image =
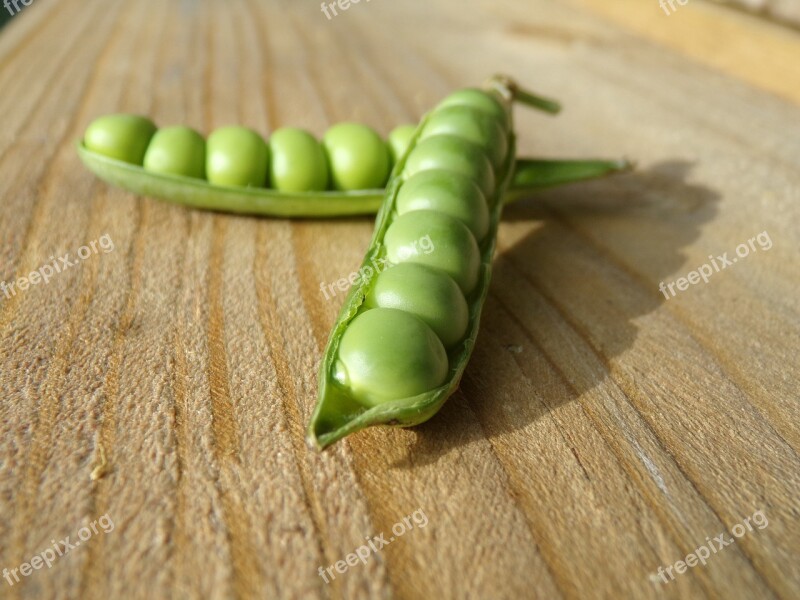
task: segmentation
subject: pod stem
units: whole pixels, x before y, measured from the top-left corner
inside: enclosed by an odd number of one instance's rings
[[[555,100],[541,96],[523,88],[512,78],[508,76],[500,74],[496,74],[486,81],[484,85],[485,88],[495,90],[505,98],[507,102],[512,102],[516,101],[533,108],[552,114],[556,114],[561,111],[561,106],[559,102]]]

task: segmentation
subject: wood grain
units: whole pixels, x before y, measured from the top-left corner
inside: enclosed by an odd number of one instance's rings
[[[656,4],[617,0],[414,2],[362,1],[328,21],[314,2],[89,2],[36,0],[0,31],[0,109],[6,120],[0,139],[0,281],[9,283],[107,234],[114,251],[100,252],[44,282],[0,299],[0,568],[13,569],[105,514],[113,522],[52,563],[1,589],[7,598],[794,598],[800,596],[800,459],[798,242],[800,133],[797,52],[800,34],[721,7],[693,1],[668,18]],[[284,124],[305,127],[319,135],[334,121],[365,121],[384,134],[398,123],[413,121],[451,89],[479,83],[493,72],[504,72],[563,102],[567,110],[555,119],[519,109],[516,122],[521,156],[629,156],[639,162],[635,173],[552,191],[507,209],[478,345],[460,389],[432,421],[410,430],[372,429],[353,436],[322,455],[308,451],[302,437],[315,400],[318,362],[342,298],[324,299],[319,287],[356,269],[371,236],[371,219],[293,222],[195,212],[109,188],[82,169],[72,146],[94,116],[120,111],[151,114],[160,125],[185,123],[205,132],[223,124],[244,123],[266,133]],[[658,289],[765,231],[772,242],[668,300]],[[666,584],[657,573],[759,511],[768,521]],[[319,573],[414,513],[426,519],[327,584]]]
[[[800,23],[800,6],[791,0],[722,0],[727,4],[747,10],[763,18],[770,19],[788,26],[797,27]]]

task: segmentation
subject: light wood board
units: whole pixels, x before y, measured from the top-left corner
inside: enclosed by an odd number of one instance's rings
[[[105,514],[114,524],[12,586],[0,580],[2,598],[797,598],[800,594],[799,266],[800,34],[718,6],[692,1],[668,18],[653,0],[567,0],[363,1],[327,20],[317,2],[34,1],[0,31],[0,278],[8,283],[107,234],[115,247],[0,302],[0,567],[11,570]],[[356,269],[371,236],[372,219],[291,222],[195,212],[109,188],[82,168],[72,145],[95,116],[120,111],[150,114],[160,125],[188,124],[206,133],[222,124],[243,123],[266,133],[284,124],[305,127],[319,135],[338,120],[364,121],[385,134],[398,123],[412,122],[452,89],[479,83],[494,72],[508,73],[566,106],[557,119],[518,109],[519,155],[630,157],[639,163],[633,174],[548,192],[507,210],[478,343],[460,390],[431,422],[410,430],[378,428],[355,435],[320,456],[307,450],[302,436],[316,396],[317,365],[342,297],[326,300],[319,289]],[[426,519],[328,584],[318,573],[415,512]],[[747,256],[667,300],[659,289],[764,232],[772,246],[752,246]],[[672,565],[759,512],[766,520],[682,575]],[[665,583],[656,573],[671,565],[676,578]]]

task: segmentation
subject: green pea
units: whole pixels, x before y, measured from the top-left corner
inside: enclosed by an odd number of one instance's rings
[[[456,282],[449,276],[438,270],[414,263],[403,263],[387,269],[378,276],[366,299],[366,306],[398,309],[417,316],[433,330],[446,348],[450,348],[462,339],[467,329],[469,314],[467,303]]]
[[[327,189],[328,183],[328,166],[324,150],[317,140],[311,134],[304,130],[296,128],[285,127],[277,130],[270,136],[269,143],[271,163],[270,168],[270,180],[272,187],[278,190],[290,192],[319,191]]]
[[[462,138],[450,135],[437,135],[418,142],[408,157],[404,171],[408,177],[418,172],[433,169],[442,169],[454,171],[471,178],[476,182],[487,198],[491,198],[494,190],[495,179],[491,163],[479,146]]]
[[[421,134],[420,139],[424,139],[438,134],[453,135],[463,138],[480,146],[490,159],[494,168],[498,168],[505,158],[507,151],[507,137],[503,128],[498,120],[493,116],[481,110],[465,105],[453,105],[444,107],[433,112],[429,118]]]
[[[438,212],[426,210],[411,212],[398,216],[389,227],[384,236],[388,259],[393,263],[413,262],[439,269],[454,279],[465,295],[469,295],[477,283],[480,265],[480,253],[476,240],[470,231],[464,224],[452,217]]]
[[[136,115],[126,114],[113,114],[100,117],[93,121],[88,127],[84,136],[84,144],[86,148],[101,155],[129,163],[141,166],[149,142],[156,130],[155,124],[148,118]]]
[[[249,128],[237,126],[230,126],[217,129],[207,138],[207,159],[206,166],[207,178],[210,183],[227,186],[256,187],[265,187],[267,179],[269,158],[269,150],[267,145],[259,134]]]
[[[369,127],[359,123],[340,123],[328,129],[323,138],[323,143],[328,159],[331,176],[334,188],[338,190],[352,190],[382,188],[386,181],[389,173],[389,153],[386,145],[377,133]]]
[[[154,134],[144,156],[143,165],[144,169],[152,172],[184,176],[202,179],[205,175],[205,141],[201,135],[193,129],[182,126],[161,128]]]
[[[439,169],[418,172],[403,183],[398,193],[396,201],[396,209],[399,215],[418,210],[434,210],[451,216],[459,220],[467,226],[479,242],[484,238],[489,228],[489,213],[485,197],[478,186],[468,177],[457,172]]]
[[[387,139],[391,156],[392,164],[396,164],[399,159],[406,151],[413,137],[417,127],[416,125],[400,125],[392,130],[389,134]]]
[[[334,376],[339,383],[349,387],[354,398],[365,405],[371,407],[388,401],[412,397],[435,388],[445,381],[448,371],[448,358],[442,343],[430,327],[414,315],[396,309],[376,308],[364,312],[355,317],[341,338]]]
[[[453,93],[446,97],[435,109],[437,111],[445,107],[454,106],[469,106],[480,110],[490,114],[496,118],[500,123],[504,131],[508,131],[509,120],[509,116],[507,111],[493,93],[472,88],[466,88]]]

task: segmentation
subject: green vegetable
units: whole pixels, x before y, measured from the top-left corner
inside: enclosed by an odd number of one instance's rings
[[[416,135],[416,127],[406,125],[395,128],[389,135],[388,150],[374,131],[360,124],[339,124],[328,132],[329,147],[326,153],[309,134],[295,129],[277,130],[267,146],[257,133],[241,127],[223,128],[210,136],[203,168],[211,167],[206,180],[199,164],[202,139],[189,128],[167,128],[156,133],[156,127],[149,119],[134,115],[117,114],[100,117],[88,126],[83,141],[77,144],[78,155],[87,167],[102,179],[129,191],[193,208],[278,217],[334,217],[375,213],[383,200],[383,185],[390,159],[397,162]],[[499,123],[507,123],[507,112],[500,101],[477,90],[463,90],[446,98],[427,124],[425,144],[452,146],[449,158],[444,152],[428,164],[422,152],[415,154],[419,174],[436,171],[437,160],[448,169],[460,163],[469,169],[471,159],[481,163],[483,158],[458,155],[472,142],[482,145],[489,158],[497,161],[504,151],[498,144],[497,123],[492,123],[492,114]],[[626,161],[521,159],[514,164],[514,176],[504,202],[522,199],[543,188],[598,177],[630,168]],[[424,194],[411,194],[412,184],[405,188],[396,206],[400,213],[422,209],[441,211],[464,222],[479,240],[483,238],[489,218],[480,214],[474,190],[453,182],[449,191],[445,185],[424,187]],[[558,104],[518,89],[511,80],[496,78],[519,101],[554,113]],[[340,190],[325,189],[322,172],[329,162],[337,164]],[[465,138],[448,144],[448,134],[456,131]],[[488,190],[489,171],[481,183]],[[274,189],[265,188],[269,174]],[[453,181],[460,175],[445,171]],[[334,179],[326,174],[328,187]]]
[[[503,128],[495,115],[467,105],[448,105],[436,110],[431,116],[421,134],[420,139],[425,139],[434,135],[455,135],[461,137],[482,147],[489,153],[489,158],[492,164],[496,168],[502,164],[507,150],[506,136]]]
[[[413,152],[408,157],[404,172],[409,176],[422,171],[433,169],[442,169],[452,171],[472,178],[486,196],[491,195],[495,188],[495,175],[485,149],[461,137],[452,135],[436,135],[417,142]]]
[[[157,173],[179,175],[190,177],[201,178],[205,177],[205,141],[199,133],[190,128],[182,126],[176,126],[159,129],[153,136],[147,148],[143,161],[143,166],[145,170]]]
[[[387,229],[384,240],[387,256],[392,263],[401,263],[408,262],[426,265],[438,269],[453,278],[466,295],[473,291],[478,279],[480,264],[480,251],[475,238],[466,226],[456,219],[445,214],[430,210],[421,210],[407,213],[396,217]],[[431,239],[432,252],[425,252],[421,247],[421,240]]]
[[[248,128],[236,126],[218,128],[208,137],[207,144],[206,170],[208,181],[213,184],[228,186],[242,186],[265,187],[267,179],[269,158],[268,147],[259,134]]]
[[[363,124],[353,123],[340,123],[328,129],[323,138],[323,145],[327,153],[333,186],[337,190],[347,191],[383,187],[389,174],[389,152],[384,142],[376,132]]]
[[[376,406],[394,398],[414,396],[442,384],[448,374],[448,358],[442,343],[430,327],[415,316],[401,310],[382,308],[375,308],[363,312],[354,319],[340,340],[338,358],[332,374],[339,384],[351,390],[354,399],[365,406]]]
[[[377,307],[398,309],[417,316],[433,330],[446,348],[452,347],[463,338],[468,326],[469,310],[467,303],[458,285],[451,277],[439,270],[417,263],[407,262],[392,267],[380,273],[365,300],[365,306],[370,308]]]
[[[121,114],[114,114],[101,117],[92,122],[85,132],[84,141],[85,147],[91,151],[123,162],[141,166],[147,148],[151,138],[156,130],[155,124],[147,118],[135,115]]]
[[[416,130],[416,125],[408,125],[399,125],[390,132],[387,139],[389,147],[392,165],[396,164],[401,156],[404,155]]]
[[[206,180],[148,172],[141,167],[118,160],[90,150],[82,140],[76,143],[76,150],[83,164],[97,176],[108,183],[142,196],[147,196],[195,209],[283,218],[330,218],[357,215],[374,215],[383,201],[384,189],[375,189],[350,191],[298,192],[284,192],[263,188],[237,188],[210,184]],[[529,197],[542,189],[605,176],[630,169],[630,164],[625,161],[607,160],[553,160],[521,159],[516,162],[514,179],[504,199],[506,203]]]
[[[459,220],[467,226],[479,242],[483,239],[489,229],[489,213],[485,197],[478,186],[468,176],[448,170],[434,169],[420,172],[407,179],[399,191],[396,202],[396,211],[401,215],[412,211],[431,210],[446,214]]]
[[[329,176],[326,155],[321,145],[311,134],[301,129],[286,127],[275,130],[269,139],[269,145],[271,161],[270,168],[270,180],[272,187],[280,191],[292,192],[321,191],[327,189]]]
[[[503,130],[506,158],[495,173],[486,155],[492,155],[497,138],[488,138],[478,145],[457,134],[471,135],[470,129],[421,139],[421,134],[437,116],[438,107],[421,122],[405,154],[400,159],[387,186],[385,200],[379,211],[373,238],[362,265],[360,283],[350,291],[328,341],[320,369],[318,401],[307,430],[309,442],[320,449],[357,430],[374,424],[415,425],[432,417],[455,390],[471,354],[477,334],[482,305],[487,293],[503,195],[514,173],[515,141],[507,108],[513,96],[506,85],[494,80],[484,91],[457,92],[439,105],[444,107],[469,101],[483,108]],[[415,175],[432,170],[452,171],[483,188],[490,226],[479,245],[462,215],[461,220],[428,204],[399,215],[398,200],[403,189]],[[432,331],[447,350],[446,376],[439,381],[437,351],[432,350],[427,331]],[[441,180],[431,177],[419,184],[416,194],[446,197],[449,192],[440,190]],[[467,309],[468,323],[463,329],[463,307],[454,289],[441,282],[449,279],[456,283]],[[367,267],[386,260],[402,263],[377,274]],[[406,322],[401,329],[397,323],[396,313],[405,314]],[[443,206],[452,208],[451,201],[441,201]],[[500,111],[485,108],[497,105]]]
[[[444,108],[455,106],[467,106],[481,111],[493,117],[500,125],[503,131],[507,131],[510,119],[509,114],[509,108],[503,104],[502,100],[495,96],[487,95],[483,90],[472,88],[466,88],[453,93],[443,100],[437,107],[437,112]]]

